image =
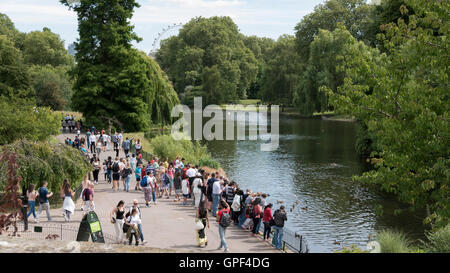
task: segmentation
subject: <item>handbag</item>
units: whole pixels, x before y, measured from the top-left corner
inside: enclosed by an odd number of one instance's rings
[[[196,220],[195,230],[198,231],[204,229],[204,226],[201,220],[199,219]]]

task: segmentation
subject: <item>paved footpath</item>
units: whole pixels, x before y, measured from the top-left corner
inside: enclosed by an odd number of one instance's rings
[[[103,231],[112,235],[115,235],[114,225],[110,223],[109,216],[111,211],[121,199],[125,202],[127,211],[131,205],[133,199],[138,199],[142,214],[142,227],[145,240],[149,242],[145,245],[160,248],[168,248],[180,251],[196,251],[208,253],[223,253],[223,250],[216,250],[220,243],[220,239],[218,229],[218,225],[215,218],[210,215],[210,229],[207,228],[208,246],[204,248],[199,248],[196,243],[194,225],[195,227],[195,208],[191,205],[187,206],[183,206],[181,202],[174,202],[172,196],[169,200],[164,198],[157,199],[157,204],[146,208],[144,198],[143,192],[134,190],[135,182],[134,174],[130,184],[130,192],[124,192],[122,184],[120,190],[116,192],[112,192],[112,185],[104,180],[103,170],[99,175],[99,184],[95,186],[94,193],[95,211],[100,219]],[[238,228],[233,225],[227,229],[226,236],[227,243],[231,253],[281,253],[261,239],[253,237],[250,232]],[[79,199],[76,205],[76,210],[72,218],[72,222],[66,225],[71,225],[78,226],[80,222],[82,214],[81,209],[81,199]],[[53,218],[53,222],[64,223],[61,209],[54,209],[50,211]],[[114,158],[115,154],[111,150],[100,154],[100,160],[101,162],[109,156]],[[62,143],[67,136],[74,140],[74,135],[70,134],[64,134],[57,137]],[[45,212],[42,213],[39,220],[42,223],[47,221]],[[120,151],[119,157],[124,157],[124,152]],[[192,203],[192,198],[187,201]]]

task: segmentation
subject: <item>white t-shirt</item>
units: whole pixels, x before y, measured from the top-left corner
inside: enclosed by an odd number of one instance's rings
[[[190,178],[195,176],[196,174],[196,173],[195,169],[191,168],[189,168],[186,172],[187,176],[190,177]]]
[[[148,176],[147,177],[147,187],[150,188],[153,186],[153,188],[156,188],[157,182],[156,184],[156,179],[153,175],[152,177]]]
[[[182,183],[182,193],[185,194],[189,194],[188,184],[188,180],[187,179],[183,179],[181,185]]]
[[[211,193],[216,194],[220,194],[221,192],[221,188],[220,181],[216,181],[215,183],[214,181],[213,188],[213,192]]]
[[[198,185],[202,182],[202,179],[200,178],[195,178],[193,182],[193,188],[192,186],[193,192],[194,193],[201,193],[201,189],[197,187],[199,186]]]
[[[89,140],[92,144],[92,142],[96,142],[97,139],[95,135],[91,135],[89,138]]]

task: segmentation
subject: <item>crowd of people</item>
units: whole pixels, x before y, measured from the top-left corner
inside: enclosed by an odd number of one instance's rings
[[[149,162],[143,162],[141,140],[124,139],[123,134],[117,132],[111,136],[107,135],[104,130],[98,131],[93,126],[84,136],[76,135],[74,140],[67,138],[65,143],[79,149],[89,157],[93,168],[93,179],[92,183],[87,175],[82,183],[82,190],[81,194],[83,215],[95,209],[94,196],[94,188],[99,182],[99,175],[102,170],[106,182],[111,184],[112,193],[121,190],[128,192],[132,189],[131,181],[135,180],[134,191],[139,191],[143,193],[146,207],[157,205],[157,199],[162,198],[171,199],[185,206],[192,205],[196,211],[196,222],[195,229],[197,245],[202,248],[208,245],[207,230],[210,226],[211,216],[217,221],[221,245],[217,248],[229,252],[229,247],[226,240],[226,229],[232,225],[250,231],[256,238],[260,233],[260,228],[263,224],[263,240],[271,242],[271,231],[274,231],[272,243],[278,250],[282,248],[283,227],[287,219],[285,207],[282,206],[272,214],[273,204],[266,201],[267,194],[251,192],[248,188],[244,192],[235,181],[231,181],[225,176],[215,171],[208,172],[178,156],[171,162],[167,157],[162,160],[155,156]],[[115,227],[117,243],[127,243],[131,245],[134,237],[135,245],[146,243],[142,230],[142,216],[137,199],[133,201],[133,205],[126,211],[125,203],[122,199],[111,211],[110,220]],[[48,200],[54,193],[49,193],[45,183],[37,193],[31,185],[27,194],[30,201],[38,197],[41,205],[38,213],[35,215],[35,206],[30,205],[29,217],[32,213],[37,221],[42,209],[46,209],[48,220],[51,221]],[[66,221],[70,221],[75,208],[72,200],[74,193],[66,179],[61,189],[60,196],[64,199],[63,214]],[[99,156],[112,148],[116,157],[108,156],[101,161]],[[130,153],[132,146],[136,148]],[[123,150],[123,158],[119,156]]]

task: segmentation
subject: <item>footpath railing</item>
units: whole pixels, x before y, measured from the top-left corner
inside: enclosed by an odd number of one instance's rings
[[[46,239],[51,240],[72,241],[76,241],[78,233],[78,227],[73,225],[67,224],[46,223],[40,224],[30,224],[27,230],[26,230],[23,222],[18,221],[16,225],[18,229],[16,236],[27,239],[38,239],[42,240]],[[115,236],[103,232],[103,236],[105,240],[105,243],[111,244],[115,243]],[[13,235],[14,229],[12,225],[8,227],[7,233],[9,236]]]

